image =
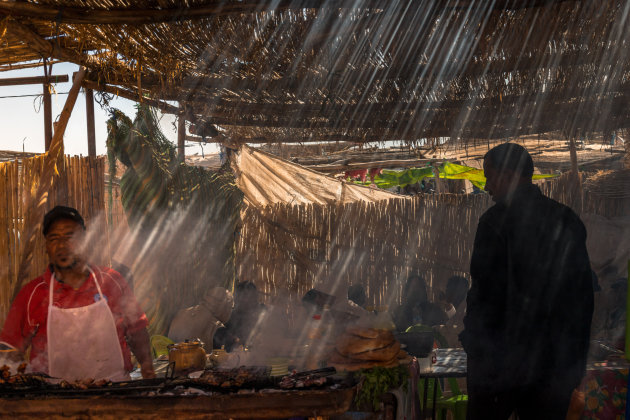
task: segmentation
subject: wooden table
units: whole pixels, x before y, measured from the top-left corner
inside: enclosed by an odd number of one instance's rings
[[[355,395],[356,387],[350,388],[292,391],[265,390],[245,393],[186,396],[114,396],[110,395],[77,397],[54,397],[6,398],[0,399],[0,410],[5,418],[20,419],[66,419],[70,417],[74,419],[85,419],[95,417],[102,419],[160,419],[177,418],[200,419],[251,418],[285,418],[295,416],[327,416],[340,414],[348,410]]]
[[[427,406],[428,398],[429,379],[437,380],[433,387],[433,402],[431,412],[431,420],[436,418],[437,381],[443,378],[449,378],[466,377],[467,371],[467,358],[464,349],[449,348],[436,350],[436,363],[432,365],[431,370],[417,372],[419,380],[424,378],[424,385],[422,413],[422,418],[427,418],[429,413]]]

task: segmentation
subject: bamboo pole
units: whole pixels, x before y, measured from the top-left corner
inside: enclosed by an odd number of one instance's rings
[[[432,170],[434,175],[436,189],[436,193],[440,194],[444,192],[443,190],[443,186],[440,178],[439,167],[438,169],[437,164],[433,164],[432,166]]]
[[[45,147],[45,151],[49,150],[53,135],[52,131],[52,110],[51,105],[50,84],[43,84],[43,96],[44,118],[44,131]]]
[[[186,128],[185,121],[183,112],[178,115],[177,135],[177,139],[178,161],[183,163],[185,160],[185,150]]]
[[[88,157],[96,157],[95,134],[95,124],[94,105],[93,90],[89,88],[85,89],[86,103],[87,132],[88,152]]]
[[[575,142],[575,138],[572,136],[569,141],[569,146],[571,165],[572,191],[571,190],[572,199],[571,197],[572,206],[577,213],[580,214],[582,213],[582,194],[581,181],[578,166],[576,145]]]
[[[59,175],[59,167],[63,161],[64,150],[63,145],[63,136],[81,87],[81,83],[86,71],[84,66],[75,75],[72,86],[61,114],[52,140],[50,149],[45,156],[44,165],[34,199],[27,204],[25,219],[26,225],[23,231],[25,242],[22,248],[21,257],[16,286],[13,292],[14,299],[22,284],[32,275],[30,271],[33,260],[34,247],[40,226],[48,204],[48,197],[53,185],[55,174]]]

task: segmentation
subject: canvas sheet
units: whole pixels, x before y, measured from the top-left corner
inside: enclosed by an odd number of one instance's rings
[[[246,145],[242,145],[232,163],[237,185],[243,192],[248,204],[261,208],[278,203],[295,204],[342,204],[360,201],[373,202],[383,200],[407,198],[400,195],[378,189],[347,183],[261,151],[256,150]]]

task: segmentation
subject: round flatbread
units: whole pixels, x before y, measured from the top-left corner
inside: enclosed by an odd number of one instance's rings
[[[348,327],[346,330],[347,333],[356,336],[369,339],[374,339],[379,337],[379,330],[370,328]]]
[[[330,354],[328,358],[328,363],[349,364],[356,363],[360,362],[360,361],[345,356],[339,353],[339,352],[335,350],[330,353]]]
[[[397,359],[398,352],[400,351],[400,344],[398,341],[394,341],[389,345],[385,347],[367,351],[361,353],[357,353],[347,356],[355,359],[369,361],[389,361],[393,359]]]
[[[372,338],[370,339],[357,336],[350,334],[343,334],[337,341],[335,348],[343,355],[350,357],[355,354],[363,353],[368,351],[385,348],[397,341],[391,333],[387,334],[378,334],[376,338]]]

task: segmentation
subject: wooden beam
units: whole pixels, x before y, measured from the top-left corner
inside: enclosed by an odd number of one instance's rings
[[[383,168],[383,169],[390,168],[405,168],[425,166],[434,162],[441,163],[442,159],[411,159],[397,160],[389,160],[366,162],[353,162],[337,164],[311,165],[304,165],[311,169],[326,173],[347,171],[360,169]]]
[[[186,78],[177,89],[173,89],[170,94],[174,99],[192,102],[204,97],[198,93],[205,91],[209,94],[216,95],[217,91],[225,89],[236,91],[258,92],[266,90],[293,90],[301,84],[314,86],[334,84],[336,80],[362,80],[367,78],[372,83],[377,81],[397,84],[403,86],[410,81],[410,74],[421,74],[423,66],[414,62],[409,69],[394,66],[386,69],[345,69],[341,72],[317,73],[298,76],[293,74],[289,74],[277,79],[266,79],[240,78],[223,76],[219,77],[206,76],[190,77]],[[572,51],[561,54],[551,54],[546,52],[529,56],[521,55],[491,62],[481,61],[471,62],[464,65],[458,64],[462,69],[457,72],[443,68],[455,64],[439,62],[442,74],[458,74],[458,78],[467,77],[474,78],[492,74],[502,74],[508,72],[558,68],[589,64],[601,64],[601,56]],[[431,71],[424,77],[428,80],[441,77]]]
[[[96,157],[96,150],[95,125],[94,102],[93,93],[93,89],[85,89],[86,107],[87,136],[88,154],[89,157]]]
[[[49,150],[53,135],[52,116],[51,97],[49,84],[43,84],[43,98],[44,120],[44,131],[45,149],[46,153]]]
[[[59,43],[54,40],[49,41],[37,33],[34,29],[27,25],[16,21],[13,19],[6,20],[6,27],[8,32],[18,37],[34,51],[41,55],[42,58],[53,58],[62,61],[75,63],[93,69],[101,68],[101,64],[98,58],[89,54],[82,54],[71,49],[62,47]],[[135,75],[136,71],[130,69],[124,65],[108,62],[109,72],[113,74],[117,73],[122,74]],[[153,80],[157,78],[152,74],[143,74],[142,75],[143,80],[146,78]],[[0,5],[7,3],[0,1]]]
[[[526,103],[530,104],[560,103],[567,99],[575,103],[575,99],[590,100],[591,95],[603,98],[607,95],[616,96],[623,94],[630,96],[630,83],[625,82],[601,92],[594,88],[587,90],[583,88],[553,90],[544,93],[521,95],[503,95],[480,99],[466,99],[462,100],[391,102],[347,104],[330,104],[300,103],[284,104],[239,102],[205,97],[203,101],[199,98],[194,97],[186,102],[199,110],[203,109],[204,114],[209,117],[226,118],[241,115],[276,115],[284,117],[315,118],[325,117],[330,115],[337,119],[341,116],[350,115],[382,114],[387,117],[392,115],[393,111],[400,112],[421,112],[425,110],[438,110],[492,107],[506,109],[512,106],[521,106]]]
[[[53,42],[48,41],[41,36],[28,26],[13,19],[8,19],[6,24],[7,31],[21,38],[21,40],[45,58],[54,58],[59,60],[71,62],[88,66],[97,66],[97,59],[86,54],[84,55],[68,49],[66,49]],[[0,5],[5,5],[10,3],[2,1]]]
[[[611,127],[622,128],[630,127],[630,115],[622,115],[611,120],[607,117],[592,115],[597,104],[587,104],[576,114],[576,109],[580,104],[565,105],[569,110],[552,105],[548,107],[542,107],[540,113],[545,117],[537,118],[524,118],[518,115],[515,121],[509,121],[512,111],[508,110],[501,114],[492,113],[487,116],[472,114],[456,127],[449,123],[449,119],[419,123],[408,128],[404,126],[395,126],[388,128],[370,128],[352,127],[348,129],[331,127],[314,130],[299,128],[292,129],[287,127],[261,128],[256,137],[240,136],[241,132],[248,130],[247,126],[241,127],[224,126],[228,135],[238,139],[244,143],[296,143],[350,141],[358,143],[392,141],[404,141],[413,142],[425,138],[448,137],[458,137],[468,139],[502,139],[534,134],[560,131],[573,124],[577,124],[579,129],[588,132],[598,132]],[[623,100],[612,100],[611,109],[621,112],[628,108]],[[453,122],[458,121],[457,114],[451,116]],[[571,116],[569,120],[565,119],[570,112]],[[588,123],[588,127],[581,126]]]
[[[363,0],[359,2],[352,0],[244,0],[236,2],[214,1],[204,5],[188,7],[142,9],[138,8],[117,9],[105,8],[53,7],[35,3],[0,1],[0,13],[16,17],[37,19],[59,23],[82,24],[144,24],[181,21],[208,18],[227,15],[287,10],[312,9],[346,9],[367,8],[380,10],[391,9],[391,0]],[[521,2],[510,0],[496,0],[490,8],[495,9],[518,9],[530,7],[535,7],[575,0],[532,0],[525,2]],[[448,9],[466,9],[472,7],[488,7],[482,2],[471,0],[439,0],[434,7]],[[423,0],[416,0],[418,4],[414,7],[421,7]]]
[[[0,79],[0,86],[15,86],[19,85],[42,84],[53,84],[67,82],[69,81],[68,75],[53,75],[48,77],[44,76],[25,77],[11,78],[4,78]]]
[[[104,84],[100,84],[89,80],[85,80],[81,83],[83,87],[98,91],[105,92],[137,102],[142,102],[157,108],[166,113],[175,114],[179,113],[179,108],[162,101],[144,97],[141,98],[136,91],[132,91],[125,88],[118,87]]]
[[[9,63],[0,65],[0,72],[7,71],[23,69],[39,67],[43,66],[45,64],[41,61],[35,61],[35,62],[16,64]],[[46,63],[46,65],[59,63],[61,61],[53,60]]]
[[[365,163],[369,164],[382,161],[395,161],[400,162],[423,159],[426,159],[422,156],[415,156],[409,152],[405,153],[397,152],[385,152],[382,151],[378,152],[361,153],[355,152],[345,152],[342,154],[332,154],[325,156],[318,156],[296,157],[288,159],[295,163],[306,166],[321,165],[332,165]]]
[[[571,165],[571,178],[572,182],[571,195],[571,206],[578,215],[582,213],[582,202],[583,204],[582,196],[583,190],[581,184],[581,179],[579,174],[577,157],[577,153],[575,141],[575,137],[571,136],[569,140],[569,146]]]
[[[185,121],[183,113],[179,113],[178,117],[177,130],[177,145],[178,155],[177,157],[179,162],[185,162],[185,148],[186,132],[186,128]]]
[[[17,277],[17,286],[14,290],[14,299],[23,284],[35,273],[31,273],[33,254],[36,236],[40,234],[41,224],[47,207],[49,194],[54,182],[55,174],[59,172],[59,166],[63,161],[64,150],[63,139],[66,127],[80,90],[82,80],[86,71],[82,66],[74,80],[63,109],[60,115],[50,148],[45,157],[43,168],[35,195],[27,204],[26,208],[25,223],[26,228],[23,234],[23,246],[21,250],[21,259]]]
[[[224,126],[345,130],[360,129],[379,129],[403,134],[407,132],[419,134],[435,131],[437,136],[460,136],[473,128],[488,132],[496,131],[498,136],[505,135],[501,132],[507,128],[508,132],[523,129],[532,124],[539,128],[551,124],[560,129],[567,124],[586,131],[597,131],[592,128],[608,124],[612,127],[625,127],[630,96],[608,97],[588,97],[568,102],[558,101],[550,94],[519,97],[509,97],[502,102],[497,98],[485,99],[477,101],[459,101],[460,106],[447,109],[422,109],[415,113],[395,112],[372,113],[355,111],[353,115],[347,115],[341,111],[341,106],[326,110],[322,109],[317,113],[300,105],[294,105],[300,112],[292,112],[287,105],[270,105],[267,110],[260,108],[263,104],[247,104],[234,108],[230,115],[207,112],[203,114],[213,123]],[[360,105],[368,111],[371,105]],[[375,104],[376,109],[384,104]],[[467,116],[462,118],[463,110]],[[540,132],[551,131],[546,129]]]

